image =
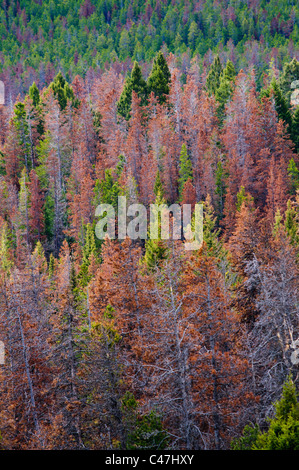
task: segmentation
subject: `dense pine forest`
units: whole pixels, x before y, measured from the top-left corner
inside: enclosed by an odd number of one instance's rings
[[[299,84],[299,9],[296,1],[278,0],[150,0],[2,1],[0,7],[0,79],[4,84],[4,103],[0,105],[0,340],[5,352],[0,368],[0,450],[131,450],[135,449],[242,450],[299,450]],[[203,244],[193,252],[185,249],[186,239],[164,239],[159,231],[156,239],[98,238],[96,234],[98,204],[111,204],[117,215],[121,195],[129,204],[140,203],[149,211],[151,204],[203,205]]]

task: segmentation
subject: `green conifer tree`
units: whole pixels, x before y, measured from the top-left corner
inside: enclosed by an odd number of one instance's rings
[[[290,101],[291,94],[292,92],[291,85],[293,81],[299,80],[299,60],[298,62],[296,58],[293,58],[290,62],[286,63],[283,68],[283,71],[279,79],[278,84],[282,92],[288,103],[289,105]]]
[[[231,96],[233,92],[234,86],[234,82],[236,75],[235,67],[229,59],[223,71],[222,75],[220,75],[219,87],[215,91],[215,97],[219,104],[218,109],[218,116],[221,124],[225,116],[225,106]]]
[[[32,85],[29,89],[29,96],[32,100],[33,106],[36,107],[37,107],[40,101],[40,95],[39,90],[35,82],[34,81]]]
[[[90,223],[86,225],[85,242],[83,248],[83,254],[82,261],[78,275],[78,279],[80,282],[81,286],[86,287],[91,279],[91,276],[89,272],[89,268],[92,257],[97,260],[97,251],[95,238],[94,227]]]
[[[292,123],[291,136],[293,143],[294,143],[296,152],[299,153],[299,106],[297,106],[293,114],[292,119]]]
[[[252,446],[252,450],[299,450],[299,408],[298,397],[295,385],[289,376],[283,387],[282,397],[275,405],[275,416],[270,421],[269,429],[265,433],[260,432],[257,437],[256,441]]]
[[[167,434],[163,429],[161,418],[156,412],[152,411],[146,414],[141,415],[137,402],[134,396],[131,392],[126,392],[122,400],[122,410],[126,431],[126,449],[130,450],[153,449],[164,449],[167,444]]]
[[[213,256],[217,258],[220,256],[223,251],[223,247],[219,239],[220,229],[217,229],[217,217],[215,214],[214,208],[212,205],[210,196],[208,195],[204,204],[204,209],[203,216],[204,214],[203,223],[203,241],[205,242],[207,249],[207,254]]]
[[[291,183],[291,187],[290,191],[292,195],[296,193],[296,191],[299,187],[299,171],[293,158],[292,157],[289,163],[288,168],[288,170],[287,168],[289,178]]]
[[[161,104],[165,103],[167,95],[169,94],[170,88],[171,73],[170,72],[166,61],[162,52],[160,51],[157,56],[154,60],[151,72],[148,78],[147,82],[149,93],[153,92],[158,99]]]
[[[250,204],[250,201],[253,201],[253,197],[252,197],[247,193],[246,192],[244,187],[242,185],[237,195],[236,209],[239,213],[240,212],[243,202]]]
[[[29,174],[29,172],[32,167],[32,163],[30,153],[29,126],[28,128],[27,116],[24,103],[18,102],[15,106],[14,110],[13,121],[14,126],[17,131],[19,143],[19,158],[22,159],[22,162],[25,166],[27,174]]]
[[[53,278],[55,267],[55,259],[52,253],[50,255],[48,267],[48,276],[51,280]]]
[[[291,242],[294,244],[299,245],[299,228],[297,220],[298,214],[291,200],[288,200],[287,205],[287,209],[285,213],[285,229],[287,233],[291,239]]]
[[[73,105],[75,106],[78,104],[74,94],[73,90],[67,82],[63,76],[61,72],[59,72],[50,85],[50,88],[54,91],[54,95],[57,99],[60,106],[61,110],[64,110],[66,108],[68,100],[71,100]]]
[[[0,266],[1,272],[7,274],[8,276],[13,265],[12,248],[12,240],[11,233],[9,229],[8,224],[6,221],[3,225],[1,234],[0,243]]]
[[[162,184],[161,177],[159,169],[157,171],[154,187],[154,192],[155,196],[157,196],[159,192],[162,197],[164,196],[163,184],[162,186]]]
[[[287,131],[291,133],[292,127],[292,118],[288,103],[281,90],[276,81],[277,80],[273,80],[271,86],[272,91],[273,89],[275,104],[275,108],[277,112],[278,116],[278,118],[283,120],[285,123],[287,127]]]
[[[160,211],[157,215],[158,219],[157,221],[158,225],[158,239],[152,239],[150,238],[146,240],[145,245],[145,253],[143,261],[149,270],[154,270],[161,265],[161,262],[166,259],[167,259],[168,255],[168,248],[166,243],[161,237],[161,214]],[[155,205],[160,206],[165,205],[166,207],[166,202],[162,195],[161,195],[160,191],[158,191],[155,202]]]
[[[189,179],[193,179],[192,163],[190,157],[188,156],[186,144],[184,143],[182,146],[179,159],[179,177],[178,181],[179,185],[179,200],[181,200],[183,192],[184,185],[187,181]]]
[[[119,185],[118,180],[113,177],[113,169],[105,169],[105,177],[101,180],[97,180],[95,185],[94,190],[95,197],[93,202],[96,207],[99,203],[107,204],[111,204],[117,210],[118,198],[121,190]]]
[[[215,175],[216,183],[216,187],[215,192],[217,195],[217,204],[216,208],[218,213],[219,220],[223,217],[223,213],[225,197],[226,191],[225,174],[223,166],[220,160],[217,164],[217,167]]]
[[[145,106],[147,104],[148,92],[146,81],[143,78],[141,68],[135,60],[131,74],[127,78],[125,82],[124,87],[117,105],[117,110],[119,115],[123,116],[126,120],[130,119],[131,106],[132,102],[132,91],[135,91],[141,100],[141,106]]]
[[[299,408],[298,397],[295,384],[289,376],[284,385],[281,398],[275,405],[275,416],[269,422],[269,426],[267,432],[262,432],[257,424],[245,426],[242,437],[233,440],[231,446],[231,450],[299,450]]]
[[[210,95],[215,94],[220,85],[221,75],[222,77],[223,72],[223,68],[218,55],[216,55],[208,73],[206,82],[206,86],[207,90]]]

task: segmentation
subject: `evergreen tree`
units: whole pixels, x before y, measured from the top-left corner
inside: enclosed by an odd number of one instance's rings
[[[178,181],[179,185],[179,199],[181,200],[183,192],[184,185],[187,181],[189,179],[193,179],[192,165],[190,157],[188,156],[186,144],[184,143],[182,146],[179,161],[179,177]]]
[[[17,132],[19,148],[19,158],[25,166],[28,175],[33,163],[31,160],[30,150],[29,129],[27,120],[27,116],[24,103],[19,102],[15,106],[13,120],[13,124]]]
[[[32,85],[29,89],[29,96],[32,100],[33,106],[35,107],[39,104],[40,100],[40,97],[39,90],[35,82],[34,81]]]
[[[96,206],[101,203],[104,204],[111,204],[116,210],[118,202],[118,197],[121,191],[119,183],[113,176],[113,172],[112,169],[105,169],[105,177],[101,180],[97,180],[95,185],[94,192],[95,196],[94,201],[94,205]]]
[[[290,376],[283,386],[283,390],[281,398],[275,405],[275,416],[270,420],[269,429],[265,433],[260,432],[257,437],[256,441],[252,446],[252,450],[299,450],[299,403],[295,385]]]
[[[82,261],[78,275],[78,279],[83,287],[87,286],[92,277],[89,271],[89,267],[92,261],[92,257],[95,261],[97,258],[97,251],[95,237],[94,228],[91,224],[87,224],[86,229],[85,238],[85,242],[83,248],[83,254]]]
[[[156,97],[157,97],[160,104],[165,103],[167,95],[169,94],[170,88],[171,73],[170,72],[166,61],[162,52],[160,51],[157,56],[154,60],[151,72],[148,78],[147,82],[149,93],[153,92]]]
[[[124,87],[119,100],[117,104],[117,112],[127,120],[129,120],[130,116],[132,101],[132,91],[136,92],[141,101],[140,102],[141,106],[145,106],[147,103],[148,91],[146,82],[143,78],[141,68],[135,60],[131,74],[127,78],[125,82]]]
[[[218,89],[220,85],[221,78],[223,73],[223,68],[218,55],[216,55],[208,73],[206,81],[206,87],[209,94],[215,94]]]
[[[215,172],[216,187],[215,192],[217,196],[217,207],[216,207],[218,214],[220,220],[223,216],[223,213],[225,198],[226,191],[225,174],[223,166],[220,160],[217,164],[216,174]]]
[[[241,437],[233,440],[231,444],[231,449],[234,450],[251,450],[253,445],[256,441],[258,435],[260,431],[259,427],[256,423],[254,426],[250,425],[245,426]]]
[[[287,209],[285,213],[285,229],[287,233],[291,239],[292,243],[299,245],[299,229],[297,219],[298,212],[295,208],[295,204],[290,200],[288,200],[287,205]]]
[[[55,98],[57,99],[60,106],[60,109],[63,110],[66,108],[68,100],[71,100],[73,105],[75,105],[76,101],[74,93],[72,89],[63,76],[61,72],[59,72],[53,81],[50,85],[50,88],[53,90]]]
[[[290,191],[292,195],[296,193],[296,191],[299,187],[299,171],[293,158],[291,158],[287,169],[291,184],[291,189]]]
[[[290,103],[290,99],[291,93],[292,92],[291,85],[293,81],[299,80],[299,61],[297,61],[295,57],[290,62],[286,63],[283,68],[283,71],[279,79],[279,83],[278,83],[281,90],[288,103]]]
[[[154,215],[158,218],[157,222],[158,226],[158,239],[153,239],[149,238],[145,243],[145,253],[143,261],[149,270],[154,270],[161,265],[162,261],[168,258],[168,248],[167,244],[161,237],[161,212],[157,212],[159,213]],[[155,205],[158,206],[166,205],[166,202],[159,190],[155,201]]]
[[[299,106],[297,106],[292,117],[292,125],[291,134],[292,140],[295,146],[295,149],[298,154],[299,150]]]
[[[138,408],[138,403],[133,394],[127,391],[122,400],[122,410],[127,430],[126,449],[131,450],[144,449],[164,449],[167,444],[167,433],[163,428],[162,422],[160,417],[156,412],[152,411],[150,413],[142,415],[141,414]]]
[[[162,197],[163,197],[164,194],[163,187],[161,179],[161,177],[159,169],[157,171],[154,187],[154,192],[155,196],[157,196],[159,192]]]
[[[288,103],[281,90],[276,81],[277,80],[274,80],[271,85],[271,89],[273,90],[275,102],[275,108],[277,112],[279,119],[281,119],[285,122],[287,129],[288,133],[292,131],[292,118],[289,107]]]
[[[218,111],[218,115],[221,123],[223,121],[225,113],[225,106],[231,96],[232,96],[236,74],[235,68],[232,62],[228,59],[226,66],[223,71],[223,72],[220,76],[219,87],[214,91],[215,97],[219,104]]]
[[[253,201],[253,198],[247,193],[246,192],[244,186],[241,186],[239,191],[237,194],[236,210],[241,213],[241,209],[244,202],[246,205],[250,205]]]
[[[219,242],[220,229],[217,229],[217,219],[214,209],[212,205],[210,196],[208,195],[204,204],[203,234],[203,238],[207,250],[206,253],[209,256],[213,256],[216,258],[220,258],[224,253],[222,245],[220,241]]]
[[[2,273],[10,274],[9,273],[13,265],[12,246],[13,246],[12,239],[12,235],[10,230],[9,230],[7,222],[5,222],[2,228],[0,242],[0,268]]]

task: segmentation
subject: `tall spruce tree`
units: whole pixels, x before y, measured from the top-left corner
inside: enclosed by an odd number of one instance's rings
[[[33,163],[30,159],[30,150],[29,129],[27,120],[27,116],[24,103],[18,102],[15,106],[13,120],[13,124],[17,132],[19,148],[19,158],[25,166],[28,175]]]
[[[206,87],[209,94],[215,94],[220,85],[221,75],[222,77],[223,72],[223,68],[218,55],[216,55],[208,73],[206,83]]]
[[[40,95],[39,90],[35,82],[34,81],[32,85],[29,89],[29,96],[32,100],[33,106],[35,107],[39,104],[40,100]]]
[[[292,129],[291,134],[292,140],[295,146],[296,152],[299,153],[299,106],[297,106],[292,117]]]
[[[145,254],[143,260],[144,263],[150,271],[154,271],[160,266],[163,261],[168,258],[169,251],[166,240],[162,240],[161,233],[161,213],[157,212],[156,216],[158,220],[156,221],[158,225],[158,238],[154,239],[150,238],[146,240],[145,245]],[[166,202],[161,193],[159,189],[155,201],[155,206],[166,206]]]
[[[166,61],[162,52],[160,51],[157,56],[154,60],[151,72],[148,78],[147,82],[149,93],[153,92],[156,97],[157,97],[160,104],[165,103],[167,95],[169,94],[170,88],[171,74],[169,70],[168,65]]]
[[[271,85],[271,89],[273,90],[275,103],[275,108],[277,112],[278,116],[278,118],[283,120],[287,126],[287,130],[288,132],[292,132],[292,118],[288,102],[277,83],[275,79]]]
[[[73,90],[67,82],[63,76],[61,72],[59,72],[50,85],[50,88],[53,90],[55,98],[57,99],[60,106],[60,109],[63,110],[66,108],[68,100],[71,100],[74,106],[77,102]]]
[[[299,187],[299,170],[294,160],[294,158],[291,158],[287,169],[289,178],[290,180],[291,186],[290,190],[291,194],[295,194],[297,190]]]
[[[275,415],[270,422],[269,429],[264,433],[259,433],[255,442],[252,447],[253,450],[299,450],[299,407],[298,396],[295,385],[290,376],[283,386],[283,390],[281,398],[275,405]]]
[[[234,87],[234,83],[236,75],[235,67],[232,62],[228,60],[225,68],[224,69],[222,74],[220,75],[219,86],[215,91],[215,97],[219,104],[218,111],[218,116],[221,123],[225,116],[225,106],[228,101],[232,95]],[[211,86],[211,84],[208,85]]]
[[[145,106],[147,103],[148,91],[146,82],[142,75],[142,71],[140,67],[135,60],[131,74],[127,78],[121,95],[117,105],[117,112],[127,120],[129,120],[130,116],[132,101],[132,91],[136,92],[141,101],[141,106]]]
[[[179,161],[180,161],[179,166],[179,197],[181,201],[184,185],[188,179],[193,179],[192,165],[190,157],[188,156],[186,144],[184,143],[182,146]]]

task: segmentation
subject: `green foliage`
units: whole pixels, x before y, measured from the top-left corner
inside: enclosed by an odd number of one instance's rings
[[[215,181],[216,185],[215,194],[216,192],[218,198],[217,201],[217,207],[216,207],[218,214],[220,220],[223,216],[224,205],[226,190],[226,183],[225,181],[226,175],[222,164],[220,160],[217,164],[217,167],[215,175]]]
[[[223,72],[222,63],[221,65],[220,59],[218,55],[216,55],[208,73],[206,82],[206,86],[208,91],[210,95],[215,94],[218,89],[220,85],[221,75],[222,77]]]
[[[89,272],[89,268],[92,258],[97,261],[97,249],[95,239],[94,227],[90,224],[87,224],[85,231],[85,238],[84,245],[82,250],[83,254],[82,261],[78,275],[79,283],[80,281],[81,286],[87,286],[92,277]]]
[[[241,186],[239,191],[237,194],[236,210],[239,212],[240,212],[242,205],[245,201],[246,204],[250,204],[250,202],[254,200],[253,199],[248,193],[247,194],[244,187],[242,186]]]
[[[299,450],[299,407],[298,398],[295,385],[289,377],[284,385],[281,399],[275,404],[275,416],[270,422],[269,429],[264,433],[259,433],[255,442],[252,446],[252,450]]]
[[[233,441],[230,447],[234,450],[299,450],[299,408],[298,397],[295,385],[290,376],[284,384],[281,399],[275,405],[275,416],[269,420],[268,431],[262,432],[257,425],[253,426],[245,426],[242,437]]]
[[[279,84],[280,88],[288,103],[290,103],[290,98],[292,90],[291,87],[293,81],[299,80],[299,62],[294,58],[289,62],[287,62],[284,66],[283,71],[279,79]]]
[[[283,120],[284,121],[286,125],[288,130],[291,131],[292,123],[292,118],[288,103],[280,88],[275,80],[274,80],[271,85],[272,90],[273,90],[275,102],[275,108],[277,112],[278,116],[278,118]]]
[[[104,343],[107,348],[107,350],[112,352],[112,356],[114,354],[115,346],[120,342],[122,338],[117,329],[115,325],[115,309],[108,303],[103,314],[103,318],[100,322],[96,322],[92,323],[92,329],[99,339]]]
[[[113,175],[113,169],[105,169],[105,176],[103,180],[97,180],[95,185],[94,192],[95,196],[94,201],[94,205],[96,206],[101,203],[104,204],[111,204],[114,208],[116,210],[118,206],[118,196],[121,195],[121,189],[119,185],[118,181]]]
[[[299,152],[299,107],[298,105],[294,112],[292,119],[292,128],[291,133],[293,143],[294,141],[295,149],[297,152]]]
[[[285,213],[285,229],[293,244],[298,245],[299,245],[299,228],[297,219],[298,217],[298,211],[295,210],[294,206],[291,201],[292,200],[288,200],[287,205],[287,209]]]
[[[157,171],[154,187],[154,192],[155,196],[158,196],[159,193],[163,198],[164,193],[163,188],[161,177],[159,169]]]
[[[166,243],[161,237],[161,212],[157,212],[159,213],[154,215],[157,217],[158,231],[158,239],[147,239],[145,243],[145,252],[143,262],[149,270],[154,270],[161,265],[162,261],[168,258],[168,248]],[[162,207],[164,204],[166,207],[166,202],[162,195],[160,191],[158,191],[155,202],[156,205]]]
[[[239,68],[244,68],[252,62],[252,38],[258,43],[258,53],[261,69],[266,70],[273,47],[279,62],[290,61],[290,46],[295,48],[298,43],[298,7],[297,2],[279,1],[279,14],[276,0],[258,3],[254,9],[245,2],[216,3],[212,0],[204,1],[199,11],[196,0],[191,0],[187,2],[167,0],[160,2],[123,1],[115,0],[96,2],[92,0],[92,10],[84,12],[82,0],[61,1],[45,0],[39,2],[11,0],[6,8],[7,1],[0,5],[0,25],[1,43],[0,48],[3,58],[0,71],[22,65],[19,79],[24,80],[33,69],[41,76],[50,64],[62,72],[68,81],[77,74],[85,74],[89,67],[104,69],[107,62],[128,60],[151,61],[161,49],[162,46],[172,53],[186,54],[191,57],[197,54],[202,57],[211,50],[217,54],[220,44],[225,53],[233,51]],[[235,20],[229,19],[225,24],[222,18],[224,9],[231,8]]]
[[[32,85],[29,89],[29,96],[32,100],[34,108],[35,107],[39,104],[40,100],[40,95],[39,90],[35,82],[34,81]]]
[[[179,185],[179,200],[183,199],[182,198],[183,191],[184,185],[187,181],[189,179],[193,180],[192,163],[190,157],[188,156],[186,144],[183,144],[181,150],[179,160],[179,177],[178,181]]]
[[[118,178],[120,177],[124,169],[126,163],[126,159],[124,155],[120,155],[119,158],[118,162],[116,166],[116,173]]]
[[[250,425],[246,425],[243,431],[242,437],[237,439],[234,439],[231,444],[231,450],[251,450],[253,445],[256,441],[258,435],[260,431],[258,426],[256,423],[254,426]]]
[[[48,267],[48,277],[51,279],[53,277],[55,266],[55,259],[52,253],[50,255]]]
[[[28,174],[31,168],[32,164],[30,158],[30,148],[29,133],[29,129],[27,120],[27,116],[24,103],[18,102],[15,106],[14,110],[14,114],[12,120],[18,136],[19,150],[19,158],[22,164],[25,165]]]
[[[5,222],[2,228],[1,236],[0,241],[0,263],[1,271],[5,273],[9,274],[10,271],[13,265],[13,263],[11,254],[12,244],[13,246],[11,232],[9,229],[7,222]]]
[[[50,87],[53,91],[56,98],[57,99],[60,106],[61,110],[65,109],[69,100],[71,101],[73,105],[76,105],[76,102],[73,90],[72,89],[63,76],[61,72],[59,72],[53,81],[50,85]]]
[[[124,414],[124,417],[127,430],[126,449],[131,450],[162,449],[166,448],[168,440],[167,435],[163,427],[160,416],[153,410],[149,413],[142,416],[138,410],[138,404],[133,394],[128,391],[122,399],[122,410]]]
[[[207,250],[207,254],[218,258],[222,257],[224,254],[223,246],[219,239],[220,230],[217,226],[217,217],[213,207],[209,195],[206,200],[203,204],[204,205],[203,218],[203,241],[205,242]]]
[[[288,170],[287,168],[289,178],[291,183],[291,188],[290,190],[291,194],[295,194],[297,189],[299,188],[299,171],[293,158],[292,157],[289,163],[288,168]]]
[[[160,103],[164,103],[166,101],[166,97],[169,93],[170,89],[169,87],[171,75],[166,61],[162,52],[159,52],[157,56],[154,60],[151,72],[148,78],[147,84],[149,93],[153,92],[158,99]]]
[[[147,99],[148,93],[147,85],[145,81],[142,76],[142,71],[140,67],[135,60],[131,74],[127,77],[122,93],[118,102],[117,107],[118,113],[122,116],[128,121],[130,117],[132,98],[132,91],[135,91],[141,100],[140,104],[144,107],[147,103]]]
[[[225,105],[229,100],[233,92],[234,88],[234,83],[236,75],[236,71],[234,66],[232,62],[228,60],[224,69],[223,69],[218,56],[216,56],[208,74],[207,79],[207,84],[206,84],[209,94],[214,94],[216,99],[218,103],[218,108],[217,112],[219,119],[221,125],[223,121],[225,116]]]

